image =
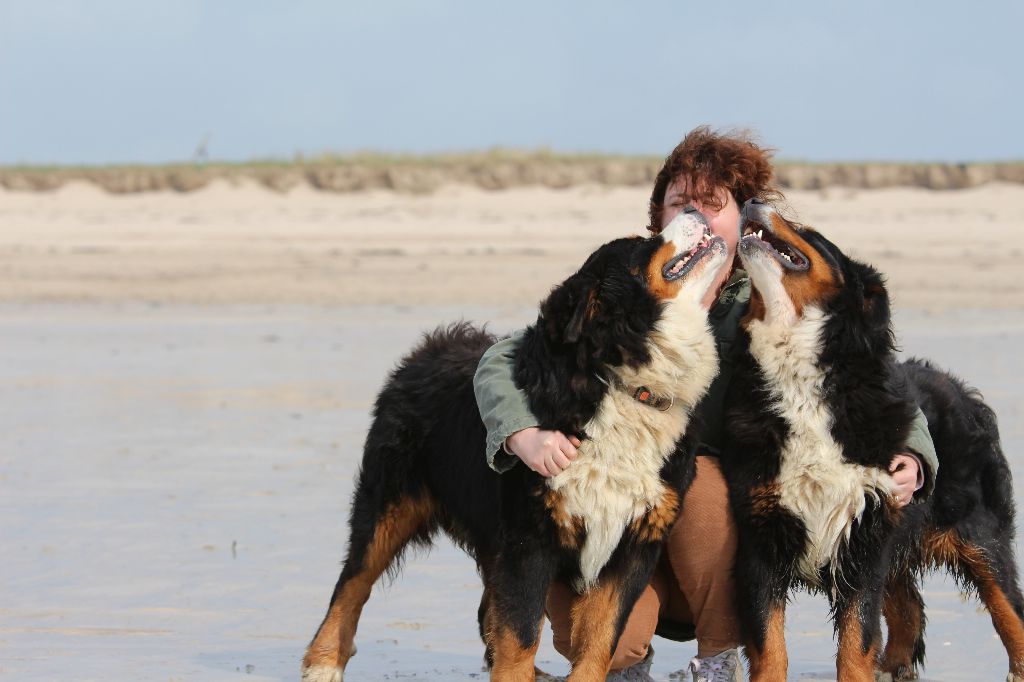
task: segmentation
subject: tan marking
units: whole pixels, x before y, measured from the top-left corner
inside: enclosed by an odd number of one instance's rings
[[[874,672],[876,657],[876,643],[872,643],[865,649],[862,634],[862,624],[857,615],[859,608],[856,604],[847,609],[839,626],[839,645],[837,657],[837,682],[874,682],[875,678]]]
[[[644,515],[635,519],[630,525],[629,529],[631,534],[635,536],[638,542],[649,543],[662,542],[677,519],[680,507],[680,500],[675,491],[666,487],[663,493],[661,501]]]
[[[763,298],[760,293],[756,288],[752,288],[750,298],[748,305],[747,311],[741,319],[741,326],[746,330],[751,320],[764,320],[766,315],[766,308]]]
[[[975,577],[980,597],[989,612],[994,626],[1008,654],[1011,674],[1024,677],[1024,626],[1006,595],[994,577],[991,566],[982,549],[963,540],[953,529],[942,532],[931,532],[924,539],[925,556],[935,565],[967,568]]]
[[[616,624],[619,615],[620,601],[617,585],[612,581],[605,581],[593,586],[576,600],[571,611],[571,631],[570,638],[572,669],[567,682],[578,682],[594,680],[604,680],[609,671],[616,635]]]
[[[1024,628],[1005,593],[998,585],[992,576],[988,573],[983,579],[980,591],[982,600],[985,604],[990,614],[993,624],[1003,643],[1008,655],[1010,671],[1015,676],[1024,677]]]
[[[561,495],[553,490],[547,489],[543,494],[543,500],[556,526],[560,545],[564,548],[572,550],[579,548],[584,529],[584,522],[582,518],[570,515],[565,509],[564,501]]]
[[[798,317],[802,314],[803,309],[806,305],[823,303],[837,293],[842,284],[818,250],[810,245],[791,224],[775,212],[771,214],[772,225],[771,230],[775,237],[796,248],[808,258],[810,266],[806,271],[793,271],[783,267],[783,285],[791,300]]]
[[[601,303],[596,289],[590,289],[588,296],[585,316],[585,320],[589,322],[600,311]]]
[[[946,531],[930,531],[923,537],[922,544],[925,560],[935,567],[945,566],[956,567],[959,561],[962,542],[958,538],[955,530],[950,529]]]
[[[890,672],[895,679],[901,673],[905,674],[912,672],[914,649],[923,626],[920,603],[914,598],[912,578],[908,576],[900,576],[897,582],[890,583],[885,594],[882,611],[887,624],[888,636],[882,658],[881,667],[884,672]]]
[[[648,290],[659,300],[669,300],[676,296],[685,278],[669,282],[664,279],[663,268],[676,254],[676,245],[671,242],[666,242],[652,257],[648,265]]]
[[[746,652],[750,665],[750,682],[785,682],[787,678],[788,658],[785,641],[784,625],[785,611],[784,604],[773,608],[769,615],[766,623],[764,645],[760,651],[752,642],[746,648]]]
[[[489,626],[486,631],[487,643],[494,655],[494,664],[491,670],[490,679],[503,682],[535,682],[535,670],[534,663],[539,645],[543,618],[541,618],[533,644],[524,648],[515,633],[500,621],[499,614],[492,614],[489,608],[487,622]]]
[[[774,482],[768,484],[757,486],[752,489],[749,494],[750,512],[754,517],[768,517],[778,512],[779,508],[779,497],[778,484]]]
[[[333,593],[328,612],[317,633],[307,649],[303,662],[303,670],[315,666],[335,666],[343,668],[355,651],[353,642],[361,610],[369,597],[373,585],[391,562],[396,554],[415,533],[428,523],[434,512],[434,505],[428,497],[417,499],[407,498],[390,507],[378,521],[373,537],[366,550],[362,569]]]

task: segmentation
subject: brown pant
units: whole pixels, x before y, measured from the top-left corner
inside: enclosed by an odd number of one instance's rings
[[[611,670],[619,670],[642,660],[646,655],[660,616],[695,625],[699,657],[709,656],[739,645],[739,629],[733,603],[733,567],[736,549],[736,532],[729,506],[726,484],[716,457],[698,456],[695,480],[686,494],[678,519],[667,540],[660,564],[630,614],[613,656]],[[552,626],[554,646],[565,658],[570,658],[570,614],[576,595],[566,584],[553,583],[548,593],[547,614]]]

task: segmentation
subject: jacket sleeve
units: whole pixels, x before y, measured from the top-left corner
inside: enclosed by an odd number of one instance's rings
[[[503,443],[508,436],[522,429],[539,425],[536,417],[530,412],[525,394],[516,387],[513,378],[514,354],[524,332],[519,331],[510,338],[497,342],[486,351],[479,362],[474,378],[474,392],[482,420],[487,430],[486,455],[489,466],[499,473],[507,471],[520,460],[504,450]]]
[[[907,438],[906,447],[919,457],[921,462],[924,475],[924,486],[915,494],[915,498],[922,499],[930,496],[935,486],[935,481],[939,466],[934,444],[929,431],[926,417],[918,407]]]

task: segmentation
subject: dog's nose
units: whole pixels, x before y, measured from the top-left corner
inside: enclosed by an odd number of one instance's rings
[[[692,204],[687,204],[682,210],[683,214],[695,219],[707,229],[709,229],[709,224],[705,215],[701,212]]]
[[[752,205],[764,205],[765,202],[755,197],[750,199],[745,202],[745,206]]]

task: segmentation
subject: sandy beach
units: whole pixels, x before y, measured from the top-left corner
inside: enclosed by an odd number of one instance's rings
[[[379,191],[347,194],[324,193],[303,184],[286,193],[272,192],[249,181],[216,181],[198,191],[112,195],[91,184],[76,181],[50,193],[0,191],[0,301],[151,301],[195,304],[462,305],[535,305],[554,283],[573,271],[595,246],[617,236],[644,232],[647,221],[647,189],[585,186],[564,189],[522,188],[492,192],[465,186],[447,186],[430,195],[413,195]],[[994,184],[969,189],[941,192],[910,188],[874,190],[837,189],[791,192],[788,197],[795,217],[822,230],[845,250],[871,262],[888,275],[896,305],[937,310],[962,308],[1007,309],[1024,307],[1024,286],[1016,276],[1024,247],[1016,242],[1024,231],[1024,185]]]
[[[381,191],[331,195],[301,184],[281,194],[250,183],[215,182],[194,192],[110,195],[90,184],[72,183],[52,192],[0,191],[0,557],[0,678],[27,680],[296,680],[302,651],[322,616],[344,552],[348,500],[374,396],[388,370],[425,330],[458,317],[486,323],[500,333],[532,321],[537,301],[603,240],[644,230],[647,190],[627,187],[520,188],[494,192],[452,185],[425,196]],[[1024,360],[1024,287],[1019,278],[1024,228],[1024,185],[992,184],[956,191],[912,189],[794,191],[788,195],[791,212],[888,274],[902,353],[932,358],[980,388],[999,416],[1004,447],[1018,481],[1024,480]],[[413,558],[393,587],[376,589],[363,615],[347,680],[485,680],[475,619],[480,587],[471,560],[443,542],[430,555]],[[1004,679],[1007,659],[985,613],[946,577],[928,580],[928,681]],[[787,620],[792,680],[834,679],[834,646],[823,599],[799,596]],[[696,646],[656,640],[655,678],[678,681]],[[539,660],[552,673],[566,672],[546,633]]]

